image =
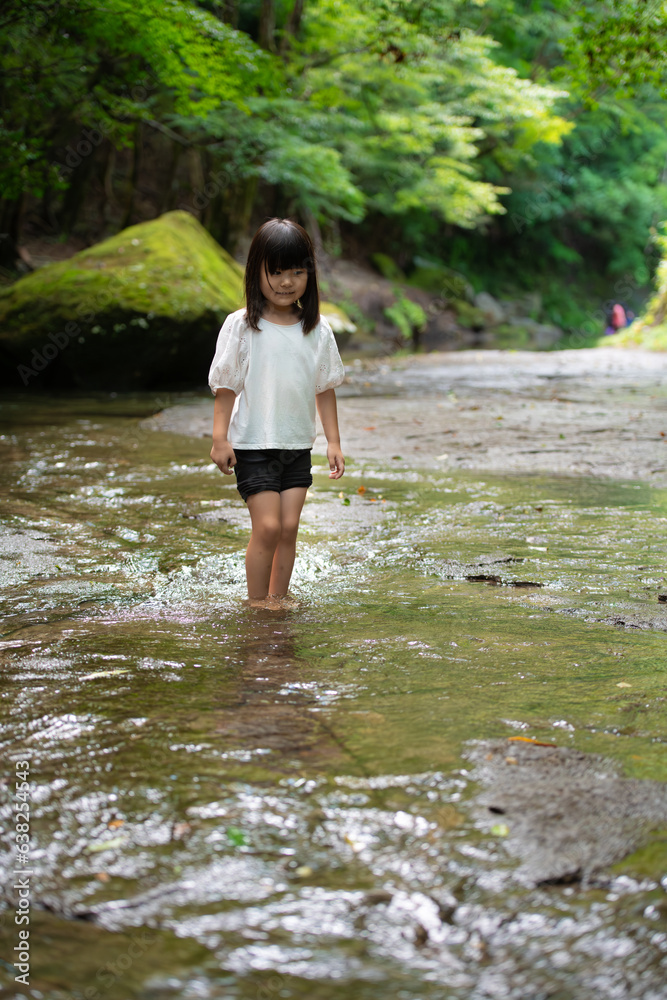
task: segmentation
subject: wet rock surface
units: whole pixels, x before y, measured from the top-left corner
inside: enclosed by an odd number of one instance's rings
[[[403,362],[369,362],[348,366],[346,384],[338,390],[342,438],[347,456],[361,460],[380,458],[398,470],[418,468],[456,469],[521,474],[545,473],[599,478],[644,479],[662,487],[667,484],[667,355],[637,350],[598,348],[549,353],[485,351],[422,355]],[[194,400],[153,417],[149,426],[198,436],[210,436],[211,402]],[[319,436],[315,451],[325,453],[325,440]]]
[[[667,784],[619,777],[613,763],[600,756],[557,745],[540,745],[525,738],[518,737],[500,742],[480,742],[464,755],[476,766],[472,776],[486,788],[475,799],[476,818],[488,829],[500,829],[507,851],[520,862],[516,872],[517,878],[530,885],[579,882],[586,885],[596,876],[646,842],[652,832],[667,825]]]

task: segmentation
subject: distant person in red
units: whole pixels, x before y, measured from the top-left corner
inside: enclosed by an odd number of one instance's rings
[[[616,333],[622,328],[627,327],[627,319],[625,309],[620,303],[615,303],[612,308],[607,328],[605,330],[605,335],[611,335]]]

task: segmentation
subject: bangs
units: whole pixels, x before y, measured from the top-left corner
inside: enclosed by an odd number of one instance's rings
[[[305,268],[312,263],[312,245],[307,237],[305,238],[295,227],[277,224],[267,234],[264,260],[266,268],[269,272],[294,268]]]

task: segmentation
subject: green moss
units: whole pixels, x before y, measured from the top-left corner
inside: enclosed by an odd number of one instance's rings
[[[66,384],[96,388],[149,387],[169,382],[206,381],[206,367],[213,353],[216,335],[226,315],[242,305],[243,270],[189,213],[178,211],[130,228],[64,261],[42,268],[0,291],[0,344],[5,368],[24,366],[22,378],[25,384],[25,369],[35,371],[41,384]],[[59,347],[57,357],[49,358],[52,343]],[[38,371],[40,356],[48,362]]]
[[[646,325],[644,319],[636,321],[629,327],[616,334],[599,338],[597,342],[599,346],[640,347],[648,350],[659,351],[667,351],[667,324],[663,323],[655,326]]]
[[[622,861],[616,864],[612,870],[615,874],[622,874],[641,879],[648,878],[658,880],[663,876],[667,865],[667,830],[659,830],[652,833],[650,841]]]

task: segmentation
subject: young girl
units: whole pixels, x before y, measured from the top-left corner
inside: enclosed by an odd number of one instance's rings
[[[208,382],[215,396],[212,459],[225,475],[235,471],[238,489],[250,510],[252,532],[245,559],[249,601],[256,607],[286,596],[294,563],[299,520],[308,487],[312,484],[310,453],[316,436],[315,413],[316,406],[328,442],[327,455],[332,479],[340,479],[345,469],[340,443],[334,388],[344,380],[344,370],[330,325],[319,313],[319,297],[313,245],[304,228],[289,220],[272,219],[260,227],[251,244],[245,274],[246,307],[228,316],[221,328]]]

